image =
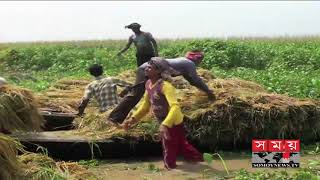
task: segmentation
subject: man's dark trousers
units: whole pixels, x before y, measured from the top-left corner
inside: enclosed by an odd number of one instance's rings
[[[109,115],[109,119],[117,123],[121,123],[125,120],[131,109],[133,109],[138,102],[139,102],[143,95],[145,91],[145,84],[143,83],[139,83],[141,84],[136,85],[127,96],[125,96],[122,100]]]

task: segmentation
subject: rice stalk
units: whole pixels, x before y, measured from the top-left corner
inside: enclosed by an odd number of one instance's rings
[[[17,157],[18,149],[22,150],[22,146],[19,142],[14,139],[10,137],[0,133],[0,179],[11,180],[19,179],[19,176],[22,174],[21,165],[17,159]]]
[[[182,110],[186,117],[185,123],[188,132],[187,135],[191,141],[213,149],[220,147],[241,147],[242,144],[250,144],[252,138],[301,138],[302,143],[312,142],[316,139],[320,139],[320,102],[316,100],[306,99],[298,99],[279,94],[269,93],[260,85],[252,82],[234,78],[230,79],[218,79],[213,77],[211,72],[203,70],[199,70],[199,74],[214,91],[217,100],[213,102],[207,100],[206,94],[198,90],[181,77],[175,77],[173,80],[174,85],[177,89],[177,98]],[[157,133],[158,129],[154,128],[150,122],[142,122],[128,132],[113,127],[106,123],[106,119],[110,111],[100,114],[96,103],[90,103],[83,118],[76,118],[74,124],[76,128],[75,133],[76,134],[99,139],[112,138],[137,139],[142,139],[150,141],[157,141]],[[86,83],[74,83],[73,80],[65,80],[55,84],[63,89],[51,88],[50,93],[58,95],[69,94],[68,98],[64,99],[43,98],[49,100],[41,105],[47,104],[50,108],[53,103],[59,109],[77,112],[77,103],[81,99]],[[132,83],[136,74],[132,71],[127,71],[117,77],[127,80],[129,76]],[[151,120],[156,121],[151,117],[147,117]]]
[[[3,130],[11,132],[16,131],[40,131],[42,126],[44,125],[44,121],[43,117],[39,113],[38,108],[36,101],[30,91],[23,89],[18,88],[11,86],[5,86],[0,89],[0,130]]]

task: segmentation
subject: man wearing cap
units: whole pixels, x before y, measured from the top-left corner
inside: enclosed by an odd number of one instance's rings
[[[137,23],[133,23],[124,27],[130,29],[134,32],[134,34],[130,36],[127,44],[124,49],[119,52],[118,55],[120,55],[124,52],[128,50],[132,43],[134,43],[136,50],[137,66],[139,66],[143,64],[144,63],[149,61],[151,57],[155,57],[159,55],[158,54],[157,44],[151,33],[147,32],[144,32],[140,30],[141,25]]]
[[[185,57],[181,57],[173,59],[165,59],[170,67],[171,76],[177,76],[182,75],[190,84],[207,93],[209,100],[216,100],[215,96],[213,93],[198,75],[196,71],[196,66],[201,62],[205,55],[200,51],[191,51],[187,53]],[[113,109],[109,116],[109,120],[118,123],[122,123],[127,116],[131,109],[135,107],[135,105],[139,102],[142,97],[145,90],[145,85],[146,77],[144,73],[145,69],[148,65],[148,63],[144,63],[143,65],[139,66],[136,76],[136,80],[135,84],[131,89],[131,93],[124,97],[122,101]],[[126,92],[121,93],[125,94]]]

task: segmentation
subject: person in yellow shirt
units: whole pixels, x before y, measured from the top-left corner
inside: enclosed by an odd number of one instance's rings
[[[162,144],[164,159],[164,164],[167,169],[171,169],[176,168],[176,159],[177,155],[182,154],[186,160],[194,162],[203,161],[202,155],[188,142],[185,135],[185,131],[183,123],[184,116],[181,111],[181,109],[177,101],[175,93],[175,89],[167,80],[170,76],[172,69],[169,68],[169,64],[161,58],[157,57],[152,57],[145,70],[145,75],[149,78],[144,86],[146,90],[140,107],[137,110],[132,116],[124,121],[122,125],[123,128],[127,129],[133,126],[138,121],[148,113],[151,108],[153,113],[160,125],[160,135]]]

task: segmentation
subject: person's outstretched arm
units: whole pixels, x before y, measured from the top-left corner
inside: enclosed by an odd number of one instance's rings
[[[134,112],[132,116],[133,117],[136,119],[141,119],[148,113],[151,106],[149,99],[149,97],[147,93],[145,91],[143,98],[142,97],[142,102],[140,106],[138,107],[137,111]]]
[[[132,36],[130,36],[127,44],[126,44],[125,48],[120,51],[117,55],[119,56],[120,55],[129,49],[133,41]]]
[[[210,99],[214,100],[215,98],[212,90],[209,89],[209,88],[199,76],[196,71],[196,67],[194,66],[190,66],[186,72],[188,73],[184,73],[183,76],[191,85],[196,87],[201,90],[207,93],[209,99]]]
[[[86,87],[84,94],[84,96],[83,96],[81,101],[78,107],[78,115],[82,116],[84,112],[84,111],[87,106],[89,102],[89,101],[93,95],[93,89],[90,84]]]
[[[132,84],[128,82],[115,78],[113,78],[113,83],[121,87],[125,87],[123,91],[121,92],[119,96],[122,97],[123,97],[128,93],[132,86]]]
[[[138,108],[137,111],[134,112],[132,116],[124,121],[121,126],[125,129],[129,129],[130,128],[137,122],[141,119],[148,113],[151,106],[148,95],[145,91],[142,101],[142,102]]]
[[[113,78],[113,82],[117,85],[123,87],[128,87],[132,86],[132,83],[127,82],[116,78]]]

